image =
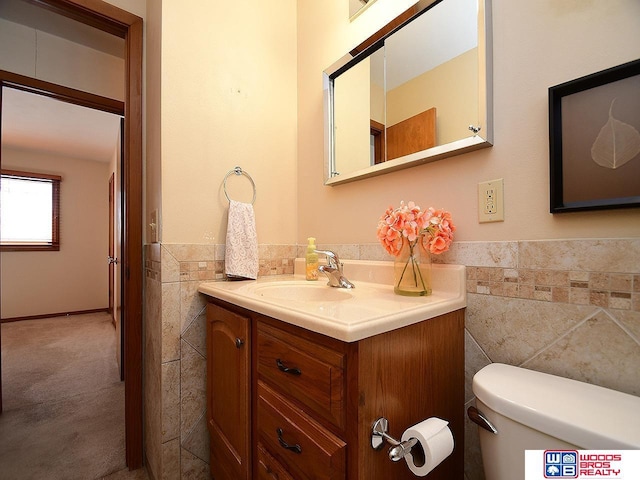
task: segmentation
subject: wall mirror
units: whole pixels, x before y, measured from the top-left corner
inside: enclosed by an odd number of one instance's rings
[[[436,0],[417,4],[376,34],[332,65],[324,73],[325,131],[325,185],[335,185],[373,176],[456,155],[492,145],[492,110],[490,0]]]

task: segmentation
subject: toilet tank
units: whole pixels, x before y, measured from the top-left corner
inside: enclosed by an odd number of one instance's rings
[[[513,472],[524,471],[524,450],[569,449],[599,450],[608,449],[640,449],[640,397],[569,379],[504,364],[492,363],[481,370],[473,377],[473,391],[476,397],[477,408],[497,428],[497,435],[479,428],[482,455],[487,480],[513,480]]]

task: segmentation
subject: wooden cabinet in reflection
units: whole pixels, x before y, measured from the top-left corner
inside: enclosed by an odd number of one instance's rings
[[[387,154],[387,160],[391,160],[397,158],[434,147],[436,144],[436,108],[434,107],[407,119],[390,126],[386,130]]]

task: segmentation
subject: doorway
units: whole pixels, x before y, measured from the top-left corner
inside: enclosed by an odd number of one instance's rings
[[[123,236],[121,266],[123,270],[122,290],[124,351],[126,464],[131,469],[141,468],[143,460],[142,439],[142,282],[143,278],[142,243],[142,36],[142,19],[110,4],[97,0],[38,0],[37,5],[124,39],[125,49],[124,148],[124,154],[122,174],[124,195],[122,228]],[[21,85],[36,93],[48,94],[53,90],[58,97],[71,102],[81,92],[8,72],[0,72],[0,85],[15,86]],[[2,407],[1,398],[1,379],[0,375],[0,412]],[[85,101],[91,102],[96,100],[90,96]]]

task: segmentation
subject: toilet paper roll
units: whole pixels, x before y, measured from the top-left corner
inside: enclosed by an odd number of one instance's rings
[[[452,433],[448,426],[448,422],[439,418],[431,417],[405,430],[402,436],[402,442],[413,438],[417,438],[418,442],[405,457],[405,459],[410,470],[415,476],[425,476],[452,453],[454,446],[454,441]],[[421,448],[424,453],[424,455],[421,454]]]

